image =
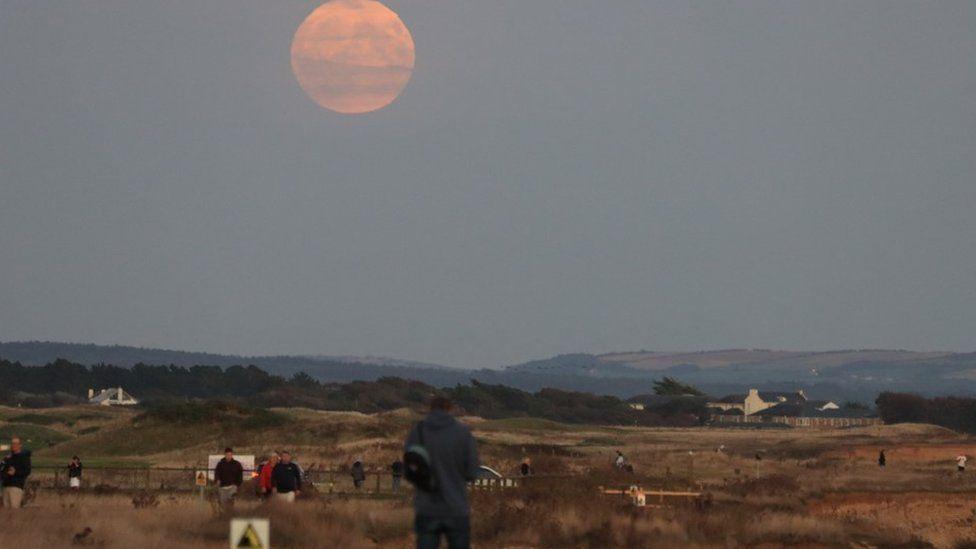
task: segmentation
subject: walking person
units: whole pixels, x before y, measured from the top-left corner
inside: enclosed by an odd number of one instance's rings
[[[624,469],[626,465],[626,459],[622,452],[618,449],[617,455],[614,461],[614,466],[618,469]]]
[[[956,460],[957,466],[957,472],[962,475],[965,471],[966,465],[968,459],[966,455],[960,454],[962,455],[957,456]]]
[[[286,450],[281,453],[281,460],[274,466],[271,476],[272,484],[275,500],[289,503],[293,503],[301,491],[302,475],[300,470],[296,464],[292,462],[291,454]]]
[[[83,467],[79,457],[75,455],[67,466],[69,482],[69,488],[73,491],[80,491],[82,472]]]
[[[417,486],[414,499],[415,517],[414,523],[418,549],[435,549],[439,547],[441,537],[445,536],[449,549],[468,549],[470,545],[470,509],[467,496],[467,483],[476,479],[479,469],[479,464],[475,440],[469,428],[456,420],[450,413],[453,404],[446,397],[439,396],[432,398],[429,414],[411,430],[405,444],[405,459],[407,478]]]
[[[243,482],[243,469],[242,464],[233,457],[233,448],[227,447],[224,451],[224,458],[219,461],[215,467],[214,472],[214,477],[218,488],[218,499],[221,507],[232,507],[236,495]]]
[[[354,486],[356,490],[360,490],[362,487],[366,479],[366,473],[363,464],[360,460],[356,460],[353,464],[351,470],[351,474]]]
[[[884,451],[883,449],[879,451],[878,461],[878,465],[880,469],[884,470],[886,466],[886,461],[885,449]]]
[[[392,478],[392,488],[394,493],[399,493],[402,478],[404,470],[404,465],[402,460],[398,458],[392,463],[390,467]]]
[[[11,452],[0,461],[0,484],[4,509],[18,509],[22,508],[24,490],[28,479],[31,473],[31,450],[24,449],[20,438],[14,436],[11,440]]]

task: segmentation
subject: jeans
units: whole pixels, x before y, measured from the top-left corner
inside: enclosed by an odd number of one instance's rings
[[[417,515],[415,519],[415,530],[417,538],[417,549],[437,549],[440,545],[440,538],[442,534],[446,538],[449,549],[470,549],[470,520],[468,516],[445,517],[426,517]]]

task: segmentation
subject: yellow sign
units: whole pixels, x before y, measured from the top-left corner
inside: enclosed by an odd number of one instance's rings
[[[268,549],[270,546],[270,524],[268,519],[258,519],[233,519],[230,524],[230,545],[231,549]]]
[[[195,482],[196,486],[203,487],[207,486],[207,476],[206,471],[196,471]]]

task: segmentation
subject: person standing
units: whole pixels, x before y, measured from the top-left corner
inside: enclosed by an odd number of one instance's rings
[[[219,461],[215,467],[214,472],[214,477],[218,487],[218,498],[221,506],[232,506],[235,497],[239,489],[243,482],[243,469],[242,464],[233,457],[233,448],[227,447],[224,451],[224,458]]]
[[[879,450],[878,463],[879,468],[883,470],[886,466],[886,459],[885,450]]]
[[[23,495],[27,480],[31,473],[31,450],[24,449],[20,438],[14,436],[11,440],[11,451],[0,463],[0,488],[2,492],[3,505],[7,509],[18,509],[22,507]]]
[[[351,474],[355,489],[360,491],[366,479],[365,469],[361,460],[356,460],[353,464],[351,470]]]
[[[519,469],[519,473],[522,477],[526,477],[532,475],[531,461],[529,457],[525,457],[520,465]]]
[[[295,463],[293,463],[290,453],[284,450],[281,454],[281,461],[275,465],[272,471],[272,485],[276,500],[289,503],[293,503],[301,490],[301,472]]]
[[[614,461],[614,466],[618,469],[624,469],[626,464],[626,459],[622,452],[618,450],[617,455]]]
[[[394,493],[399,493],[404,470],[404,465],[402,460],[398,458],[391,464],[392,488]]]
[[[264,499],[268,499],[271,497],[273,490],[272,473],[275,466],[280,462],[280,456],[276,451],[262,466],[259,472],[258,484],[259,496]]]
[[[957,472],[962,475],[965,471],[966,465],[968,459],[966,455],[962,455],[957,456],[956,460],[957,464]]]
[[[67,467],[68,470],[69,486],[71,490],[76,491],[80,490],[81,485],[82,469],[83,467],[79,457],[75,455]]]
[[[450,413],[453,404],[446,397],[438,396],[431,400],[429,414],[410,431],[405,444],[405,453],[415,452],[416,448],[422,447],[428,456],[433,486],[429,492],[418,487],[414,497],[416,542],[418,549],[436,549],[440,544],[441,536],[445,537],[450,549],[468,549],[470,545],[470,509],[467,497],[467,483],[476,479],[479,469],[479,464],[476,443],[469,428],[456,420]]]

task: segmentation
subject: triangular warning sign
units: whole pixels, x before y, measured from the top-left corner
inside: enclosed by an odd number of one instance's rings
[[[252,525],[249,523],[237,545],[238,548],[248,548],[263,549],[264,546],[259,537],[256,531]]]

